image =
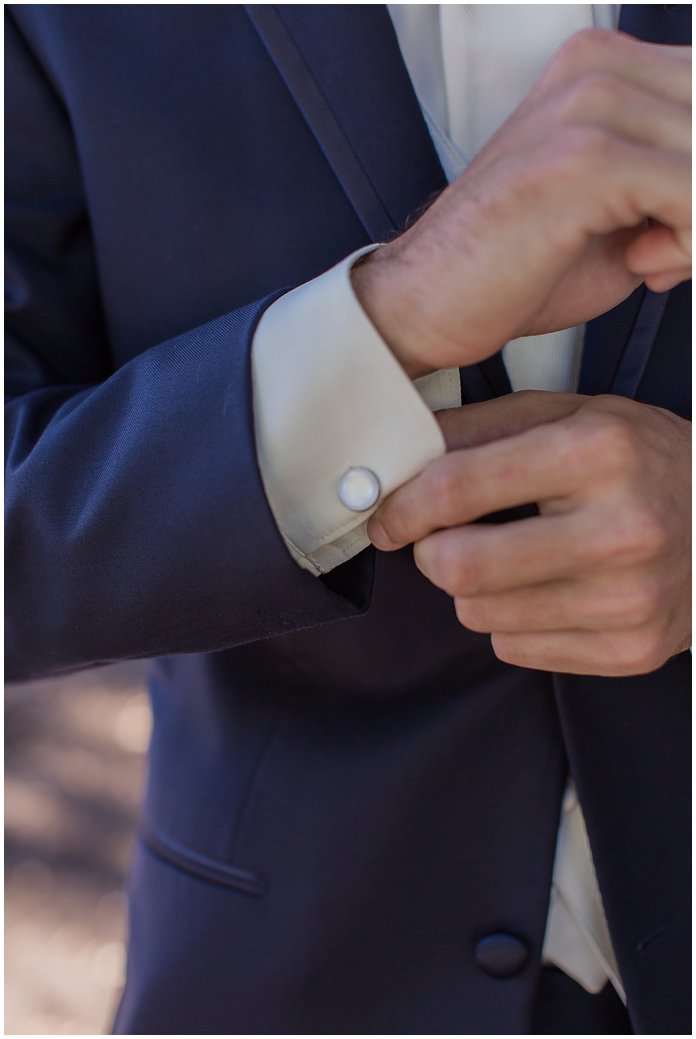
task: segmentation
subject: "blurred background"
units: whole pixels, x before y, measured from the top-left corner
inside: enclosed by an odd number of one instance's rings
[[[91,1034],[108,1032],[123,981],[126,928],[124,886],[137,818],[137,807],[144,776],[144,757],[150,733],[150,717],[144,682],[146,665],[129,663],[82,673],[71,677],[6,688],[5,1005],[5,1034]]]

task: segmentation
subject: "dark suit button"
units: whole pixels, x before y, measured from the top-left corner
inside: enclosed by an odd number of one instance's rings
[[[501,932],[485,935],[476,945],[474,951],[474,958],[478,966],[489,975],[499,978],[507,978],[515,976],[522,971],[529,958],[529,948],[524,940],[512,934]]]

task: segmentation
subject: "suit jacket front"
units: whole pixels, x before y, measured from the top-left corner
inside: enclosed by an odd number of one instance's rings
[[[500,664],[485,639],[458,626],[450,601],[416,571],[409,551],[377,558],[371,550],[319,580],[291,561],[270,514],[256,465],[249,373],[249,347],[259,315],[285,288],[307,281],[359,246],[397,232],[445,182],[382,6],[22,5],[11,11],[7,28],[9,391],[7,422],[8,676],[21,680],[134,657],[156,657],[151,682],[154,725],[146,796],[130,887],[131,935],[128,976],[116,1031],[142,1033],[528,1032],[544,931],[559,809],[569,761],[577,783],[635,1031],[688,1031],[687,657],[675,658],[654,675],[616,680],[547,675]],[[656,311],[642,290],[589,329],[581,389],[603,393],[638,349],[638,399],[688,413],[688,291],[680,286]],[[664,43],[686,39],[685,5],[624,7],[623,28]],[[497,359],[461,373],[466,400],[478,399],[507,388]],[[519,966],[506,974],[479,954],[483,940],[519,951]]]

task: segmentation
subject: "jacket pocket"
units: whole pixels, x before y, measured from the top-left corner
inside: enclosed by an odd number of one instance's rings
[[[139,838],[145,849],[164,862],[192,875],[218,885],[240,891],[246,894],[258,896],[265,894],[267,890],[267,883],[263,877],[257,873],[229,865],[196,852],[156,830],[148,824],[143,824],[140,829]]]

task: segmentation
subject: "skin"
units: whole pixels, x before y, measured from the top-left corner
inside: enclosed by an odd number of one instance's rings
[[[402,237],[375,252],[353,271],[354,289],[368,315],[411,378],[442,367],[472,364],[498,351],[509,339],[577,325],[615,306],[643,281],[654,291],[665,291],[690,276],[691,250],[691,48],[656,46],[615,33],[592,30],[575,35],[558,53],[525,100],[461,175]],[[458,620],[470,630],[490,634],[496,656],[518,666],[571,673],[619,676],[650,672],[690,644],[690,425],[665,410],[617,397],[523,393],[439,414],[449,453],[389,497],[368,524],[374,546],[386,552],[413,543],[416,564],[426,577],[453,597]],[[540,515],[503,524],[485,523],[490,513],[535,502]]]
[[[370,255],[352,271],[355,290],[365,310],[409,375],[418,376],[439,368],[472,364],[492,355],[509,339],[571,327],[618,305],[642,280],[658,291],[689,277],[691,210],[691,49],[646,44],[619,33],[591,30],[572,37],[558,53],[524,101],[464,171],[407,232]]]
[[[467,407],[441,413],[440,420],[450,451],[392,494],[369,521],[368,532],[374,545],[386,552],[414,543],[415,563],[425,576],[453,597],[458,619],[470,630],[490,634],[496,656],[509,663],[543,670],[618,676],[650,672],[690,644],[690,424],[663,409],[612,396],[585,397],[567,394],[521,393],[477,406],[470,424]],[[540,516],[500,524],[474,523],[492,512],[535,502]]]

